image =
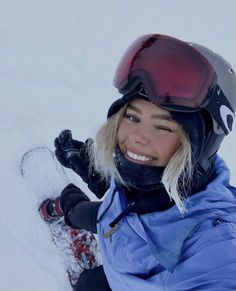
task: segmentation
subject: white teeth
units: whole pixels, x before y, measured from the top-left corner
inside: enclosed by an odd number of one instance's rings
[[[150,157],[138,155],[133,153],[129,151],[127,151],[127,155],[131,158],[135,160],[142,161],[150,161],[151,159]]]

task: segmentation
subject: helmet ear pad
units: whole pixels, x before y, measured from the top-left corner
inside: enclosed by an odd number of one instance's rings
[[[192,165],[197,171],[200,175],[205,175],[209,170],[211,168],[216,156],[216,154],[225,135],[223,134],[220,135],[215,133],[211,116],[206,110],[202,110],[198,111],[189,113],[183,112],[170,111],[172,117],[186,129],[191,144],[192,154]]]
[[[200,162],[203,154],[206,137],[205,122],[202,114],[200,111],[194,112],[189,113],[189,112],[185,113],[185,112],[170,111],[170,113],[174,119],[176,121],[183,126],[186,130],[191,144],[192,154],[192,162],[195,168],[196,164]]]

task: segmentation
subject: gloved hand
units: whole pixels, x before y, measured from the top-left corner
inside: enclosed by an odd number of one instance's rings
[[[79,155],[79,153],[81,149],[84,144],[83,142],[75,140],[72,138],[72,134],[70,130],[66,129],[67,130],[63,130],[55,140],[54,142],[55,150],[55,154],[59,162],[64,166],[68,168],[71,168],[71,158],[74,156]]]
[[[64,215],[60,206],[60,196],[58,196],[55,200],[49,199],[44,200],[40,206],[38,210],[41,217],[46,221],[51,222],[58,219]]]
[[[65,187],[61,193],[60,198],[60,207],[65,216],[66,216],[73,206],[74,206],[81,202],[86,201],[90,201],[90,200],[87,196],[81,189],[74,185],[75,184],[70,183]]]
[[[59,162],[64,166],[71,169],[77,173],[88,186],[89,189],[100,199],[105,193],[109,186],[105,179],[101,178],[100,174],[91,167],[90,166],[90,157],[88,153],[88,148],[92,145],[93,141],[91,138],[87,139],[84,143],[73,139],[71,131],[67,129],[62,131],[59,136],[55,139],[54,143],[55,147],[55,154]]]

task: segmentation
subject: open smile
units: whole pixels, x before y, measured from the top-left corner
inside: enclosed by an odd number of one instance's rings
[[[153,157],[146,155],[139,154],[132,152],[129,150],[127,150],[125,156],[126,154],[126,158],[132,161],[139,163],[144,163],[145,165],[145,163],[149,164],[154,162],[156,159]]]

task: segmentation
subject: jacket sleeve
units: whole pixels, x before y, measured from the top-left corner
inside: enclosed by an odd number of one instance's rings
[[[109,184],[106,180],[101,178],[101,176],[97,171],[93,170],[94,169],[89,170],[89,165],[87,164],[84,165],[85,161],[81,162],[81,158],[77,156],[76,156],[72,158],[71,159],[71,168],[74,172],[78,174],[87,185],[87,186],[92,193],[94,193],[97,198],[102,198],[105,194],[108,188],[109,188]]]
[[[65,216],[65,222],[70,226],[73,228],[85,229],[86,230],[94,232],[92,233],[97,233],[97,218],[98,210],[102,202],[92,201],[84,201],[77,204],[71,208]]]
[[[194,235],[186,244],[185,251],[180,263],[176,267],[173,274],[168,274],[167,279],[165,283],[166,289],[172,291],[176,290],[187,291],[191,290],[224,291],[236,290],[236,225],[232,223],[221,223],[212,228],[208,229],[203,232]]]

